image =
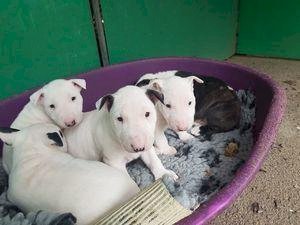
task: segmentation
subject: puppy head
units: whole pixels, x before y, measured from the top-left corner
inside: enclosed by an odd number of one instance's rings
[[[199,77],[192,76],[185,78],[174,76],[167,78],[163,79],[155,79],[150,82],[150,88],[151,88],[162,93],[164,97],[164,104],[159,102],[157,105],[158,110],[160,111],[167,122],[170,128],[176,131],[185,131],[189,129],[192,125],[194,121],[195,109],[195,98],[193,90],[193,81],[204,83]]]
[[[30,102],[35,105],[41,106],[46,114],[61,128],[65,128],[72,127],[81,122],[83,113],[82,112],[83,103],[83,99],[80,93],[82,89],[86,89],[86,84],[85,80],[81,79],[73,79],[69,80],[60,79],[52,81],[39,90],[30,96]]]
[[[61,130],[56,126],[52,124],[38,124],[31,126],[21,130],[18,130],[10,128],[0,128],[0,139],[5,143],[12,146],[17,149],[22,146],[22,149],[32,149],[33,146],[39,146],[39,149],[43,149],[42,146],[44,146],[66,152],[67,150],[66,142]]]
[[[162,96],[158,92],[151,90],[144,90],[135,86],[127,86],[120,89],[112,95],[107,95],[101,98],[96,104],[97,109],[105,111],[108,113],[113,131],[119,141],[126,151],[133,153],[149,150],[153,146],[156,121],[156,112],[153,102],[161,101]]]

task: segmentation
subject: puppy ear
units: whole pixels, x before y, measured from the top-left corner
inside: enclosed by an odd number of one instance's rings
[[[63,146],[63,142],[61,137],[60,136],[58,132],[55,132],[51,133],[47,133],[48,140],[49,139],[53,141],[52,145],[55,145],[61,147]]]
[[[194,81],[201,84],[202,83],[204,83],[204,81],[198,77],[196,76],[190,76],[186,78],[184,78],[188,80],[188,83],[189,81],[192,86]]]
[[[161,92],[163,87],[163,81],[159,79],[154,79],[151,83],[151,88],[152,88],[157,91]]]
[[[73,83],[73,85],[81,90],[83,89],[86,90],[86,81],[83,79],[70,79],[72,80],[68,80]]]
[[[161,93],[157,91],[151,89],[147,89],[145,93],[146,93],[146,94],[154,104],[158,101],[160,101],[163,105],[164,103],[164,95]]]
[[[0,139],[5,143],[8,145],[12,145],[16,135],[16,132],[20,131],[19,130],[11,128],[3,127],[1,128],[0,126]]]
[[[144,79],[136,83],[136,86],[141,87],[145,86],[149,84],[151,80],[149,79]]]
[[[231,91],[235,90],[230,86],[227,86],[227,88]]]
[[[112,106],[114,101],[114,97],[113,96],[109,94],[110,95],[106,95],[101,98],[97,101],[95,105],[98,110],[102,110],[101,109],[106,103],[107,109],[109,112]]]
[[[37,91],[30,96],[30,102],[31,102],[36,105],[36,104],[41,103],[44,97],[44,94],[42,89],[41,89]]]

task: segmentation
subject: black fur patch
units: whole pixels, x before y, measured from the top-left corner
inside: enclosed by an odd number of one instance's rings
[[[114,97],[111,95],[105,95],[104,97],[103,95],[100,105],[99,110],[100,110],[106,102],[107,105],[107,109],[109,112],[112,106],[114,101]]]
[[[10,133],[17,132],[20,130],[8,127],[0,127],[0,132],[5,133]]]
[[[60,136],[57,132],[52,132],[54,133],[47,133],[48,138],[54,141],[56,146],[62,147],[63,145],[63,144],[62,140]]]
[[[8,127],[0,127],[0,132],[5,133],[10,133],[17,132],[20,130]],[[9,144],[5,142],[3,142],[7,145],[11,145]]]
[[[153,103],[156,103],[157,99],[158,100],[162,103],[164,104],[164,95],[161,93],[157,91],[151,89],[147,89],[146,94],[150,99]]]
[[[178,71],[175,73],[175,77],[176,76],[184,78],[192,76],[197,76],[197,75],[191,72],[183,71]]]
[[[142,80],[135,85],[139,87],[145,86],[149,84],[151,80],[149,79],[145,79],[143,80]]]

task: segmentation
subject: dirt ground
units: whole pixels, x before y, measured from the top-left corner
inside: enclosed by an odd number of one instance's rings
[[[282,225],[300,225],[300,61],[242,56],[234,56],[227,61],[247,66],[257,70],[268,74],[285,88],[288,99],[288,106],[275,143],[273,145],[271,153],[265,162],[261,170],[249,186],[232,206],[210,223],[210,225],[252,225],[250,224],[261,225],[275,224]]]

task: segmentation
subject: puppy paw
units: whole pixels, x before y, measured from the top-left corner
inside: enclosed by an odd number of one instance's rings
[[[160,154],[165,154],[163,150],[161,148],[155,147],[155,153],[159,155]]]
[[[166,170],[164,175],[168,175],[175,181],[176,181],[180,178],[178,176],[174,171],[170,170]]]
[[[196,136],[200,136],[200,126],[193,126],[190,131],[191,135]]]
[[[177,133],[179,138],[181,139],[179,140],[185,141],[183,142],[190,140],[188,139],[192,139],[194,136],[185,131],[181,131],[183,132],[179,132]]]
[[[156,146],[155,150],[156,154],[172,155],[174,155],[178,152],[177,151],[174,147],[170,146],[165,147],[167,148],[160,149],[162,148],[157,148]]]
[[[159,171],[160,172],[154,174],[155,180],[159,179],[166,175],[173,179],[175,181],[179,179],[179,178],[175,172],[171,170],[166,169]]]
[[[163,153],[163,154],[170,155],[175,155],[177,152],[176,148],[175,148],[171,146],[168,146],[170,147],[166,149]]]

